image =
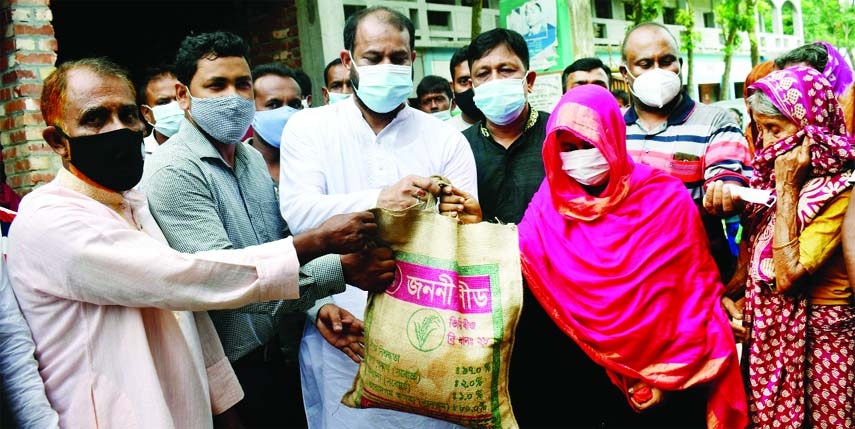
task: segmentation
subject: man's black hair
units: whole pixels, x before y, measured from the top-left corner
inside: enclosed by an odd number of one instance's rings
[[[467,61],[467,55],[468,45],[462,47],[455,51],[450,60],[450,75],[453,81],[455,78],[455,74],[454,76],[455,68],[461,63]]]
[[[344,41],[344,48],[353,53],[357,28],[362,19],[369,15],[375,14],[381,21],[395,26],[398,30],[402,31],[406,30],[409,36],[409,45],[411,52],[415,50],[415,29],[413,23],[408,17],[393,9],[383,6],[375,6],[358,11],[349,17],[346,22],[343,33]]]
[[[342,62],[339,56],[326,65],[324,69],[324,75],[325,87],[329,87],[330,85],[330,79],[329,72],[331,68],[338,65],[342,65]]]
[[[218,31],[188,36],[181,42],[173,65],[175,70],[176,78],[182,83],[189,86],[191,81],[197,70],[197,63],[201,58],[212,59],[223,57],[243,57],[249,64],[249,48],[244,39],[237,35],[229,32]]]
[[[421,101],[421,97],[425,95],[437,93],[444,93],[448,98],[450,102],[453,98],[453,93],[450,84],[447,79],[440,76],[432,75],[428,75],[423,78],[418,85],[416,90],[417,94],[417,98]]]
[[[302,94],[302,98],[306,98],[308,96],[312,94],[312,82],[310,76],[306,72],[301,69],[293,69],[294,77],[301,89]]]
[[[146,88],[150,82],[156,80],[162,76],[175,76],[174,68],[168,64],[156,64],[158,65],[149,66],[144,69],[142,74],[136,83],[137,101],[137,105],[142,105],[147,103],[146,96]]]
[[[482,33],[472,40],[467,50],[467,55],[468,63],[471,69],[473,62],[481,58],[498,46],[503,44],[507,45],[510,50],[520,58],[526,70],[529,70],[529,53],[527,45],[523,37],[517,32],[512,30],[500,28],[496,28]]]
[[[599,68],[604,71],[608,79],[606,85],[611,86],[612,73],[609,67],[604,64],[601,59],[594,57],[584,57],[577,60],[565,68],[562,74],[562,88],[566,87],[567,83],[567,79],[570,74],[571,73],[579,71],[590,71]]]

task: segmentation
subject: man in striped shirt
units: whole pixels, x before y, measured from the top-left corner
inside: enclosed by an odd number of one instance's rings
[[[741,210],[741,202],[734,200],[729,193],[720,198],[717,205],[706,210],[703,206],[705,187],[718,182],[714,188],[720,190],[724,182],[740,186],[748,186],[749,153],[747,143],[738,126],[724,109],[699,103],[691,99],[682,89],[681,72],[682,62],[676,38],[662,24],[647,22],[634,27],[627,35],[623,43],[621,72],[632,90],[633,106],[625,113],[628,152],[636,162],[659,168],[681,179],[697,204],[710,240],[710,249],[715,259],[723,282],[727,282],[735,270],[735,257],[731,253],[723,230],[720,216],[732,216]]]

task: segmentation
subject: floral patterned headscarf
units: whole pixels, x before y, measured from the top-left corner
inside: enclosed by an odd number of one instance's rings
[[[849,161],[855,159],[855,151],[852,147],[852,140],[847,137],[842,110],[835,96],[830,83],[822,74],[810,67],[799,66],[773,72],[749,86],[752,91],[759,90],[766,94],[779,111],[800,129],[797,133],[760,150],[753,160],[755,175],[752,180],[752,188],[774,189],[774,159],[800,144],[807,137],[811,143],[811,169],[810,178],[837,174],[843,171]]]

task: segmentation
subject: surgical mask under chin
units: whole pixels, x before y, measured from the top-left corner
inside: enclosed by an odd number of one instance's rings
[[[255,105],[254,100],[248,99],[236,94],[221,97],[201,98],[196,98],[189,94],[191,101],[190,115],[198,126],[214,139],[225,144],[235,144],[239,143],[251,124],[255,114]]]
[[[581,149],[565,152],[560,152],[559,154],[563,164],[562,168],[567,175],[583,185],[592,186],[596,186],[605,182],[608,178],[610,169],[607,161],[597,147],[588,149]]]
[[[451,111],[452,110],[448,109],[446,110],[434,112],[431,112],[431,115],[441,120],[446,121],[450,119],[451,117]]]
[[[351,97],[351,94],[341,93],[332,92],[328,92],[328,104],[334,104],[338,102],[343,101]]]
[[[133,188],[141,179],[143,172],[143,132],[125,128],[98,134],[74,137],[70,137],[57,127],[69,143],[69,163],[87,178],[99,185],[117,192],[122,192]]]
[[[525,108],[526,104],[526,94],[524,85],[525,79],[494,79],[474,88],[474,102],[488,120],[498,125],[506,125],[512,122],[518,118]]]
[[[636,77],[631,74],[627,67],[627,74],[634,80],[630,90],[644,105],[652,107],[661,108],[673,100],[679,93],[682,86],[682,82],[678,74],[671,71],[659,68],[652,69]]]
[[[253,130],[267,143],[274,147],[279,148],[281,143],[281,137],[283,129],[287,122],[293,114],[299,110],[286,105],[275,109],[256,112],[252,122]]]
[[[178,131],[181,121],[184,117],[184,111],[179,105],[177,101],[173,101],[163,105],[156,105],[151,108],[154,116],[155,122],[153,125],[154,129],[164,136],[169,137],[173,136]]]
[[[413,89],[412,66],[389,64],[367,65],[357,67],[355,61],[350,62],[358,74],[358,86],[355,90],[358,97],[370,110],[379,113],[389,113],[403,104],[411,94]]]

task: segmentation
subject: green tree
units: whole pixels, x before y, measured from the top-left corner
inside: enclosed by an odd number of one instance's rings
[[[747,0],[722,0],[715,6],[716,21],[720,24],[724,40],[724,56],[725,68],[721,83],[721,91],[720,98],[725,100],[730,98],[730,76],[733,54],[741,42],[740,33],[750,30],[754,25],[754,9],[748,10]]]
[[[662,13],[663,0],[630,0],[625,3],[630,4],[632,12],[625,18],[628,20],[633,22],[633,26],[637,25],[643,22],[652,21]]]
[[[844,1],[802,0],[803,29],[806,42],[825,41],[830,43],[847,54],[851,63],[855,64],[852,51],[855,46],[853,42],[853,30],[855,30],[855,0]]]
[[[482,1],[478,0],[473,2],[471,8],[472,6],[471,31],[471,39],[475,39],[481,32],[481,14],[483,6]]]
[[[700,41],[701,37],[699,32],[694,30],[696,21],[695,20],[694,8],[687,1],[686,9],[678,11],[676,18],[676,23],[685,27],[685,30],[680,32],[680,40],[683,48],[686,52],[686,66],[685,70],[688,70],[686,78],[686,85],[689,89],[693,88],[693,60],[695,48]]]
[[[757,39],[756,25],[753,21],[747,30],[747,34],[749,41],[752,68],[757,65],[760,61],[759,47]],[[762,2],[758,6],[757,0],[745,0],[746,4],[746,11],[754,11],[757,7],[761,8],[769,4]]]

